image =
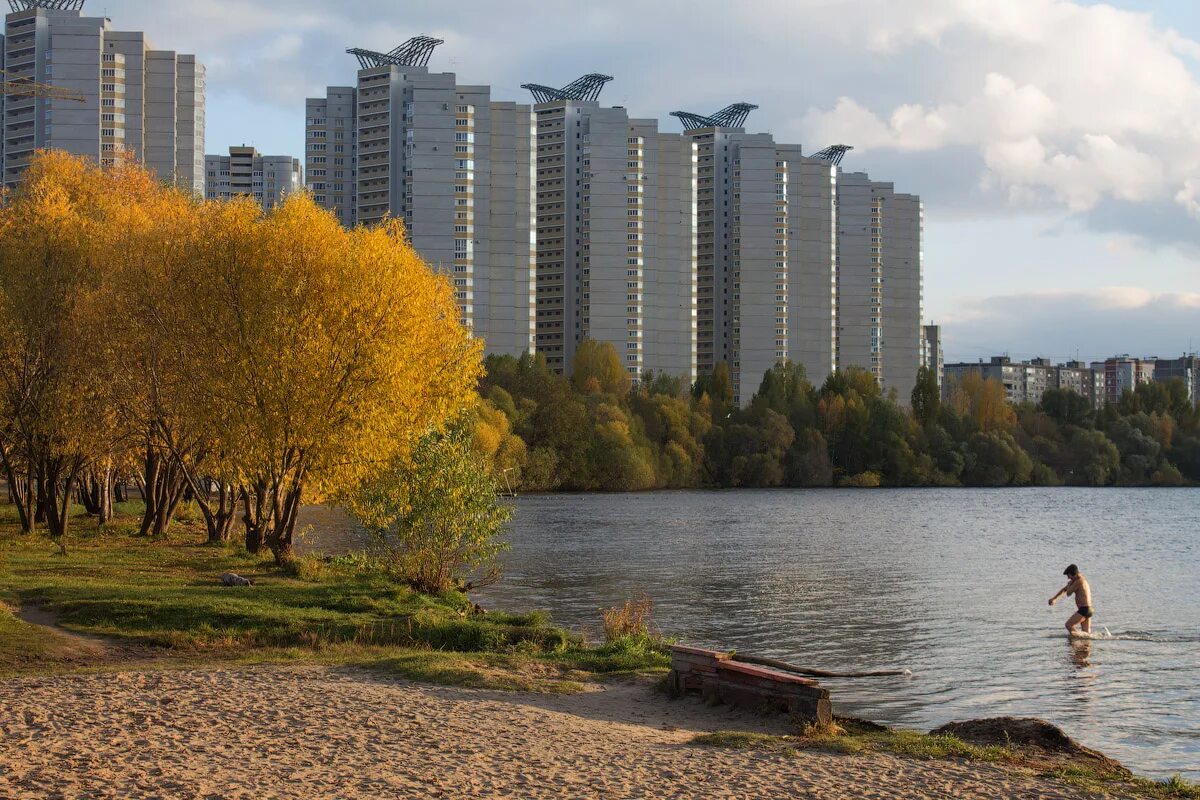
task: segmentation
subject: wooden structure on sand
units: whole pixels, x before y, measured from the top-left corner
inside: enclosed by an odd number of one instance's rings
[[[685,646],[671,646],[672,668],[668,675],[668,687],[672,694],[678,696],[698,691],[707,702],[758,709],[772,709],[785,712],[802,722],[831,723],[832,708],[828,689],[821,687],[815,679],[773,667],[751,663],[732,654]]]

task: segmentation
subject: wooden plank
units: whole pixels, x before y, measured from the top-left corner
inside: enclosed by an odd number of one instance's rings
[[[785,685],[817,686],[819,684],[816,680],[768,668],[732,661],[726,661],[718,664],[718,673],[732,673]]]

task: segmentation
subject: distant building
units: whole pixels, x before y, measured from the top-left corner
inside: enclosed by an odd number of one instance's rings
[[[1062,365],[1052,365],[1048,359],[1038,358],[1023,362],[1013,362],[1008,356],[994,356],[987,362],[964,362],[945,365],[945,379],[942,396],[947,397],[968,373],[977,373],[985,380],[995,380],[1003,385],[1008,400],[1015,404],[1026,403],[1039,404],[1049,389],[1069,389],[1085,397],[1097,408],[1103,406],[1103,371],[1098,372],[1079,362],[1068,362]]]
[[[922,326],[921,333],[921,365],[934,372],[938,388],[943,387],[945,366],[941,340],[940,326],[931,324]]]
[[[1057,368],[1057,388],[1072,391],[1087,398],[1097,410],[1103,407],[1105,403],[1103,379],[1103,373],[1099,374],[1085,363],[1077,361],[1068,361]]]
[[[306,102],[306,137],[305,174],[308,188],[312,191],[315,202],[333,213],[346,228],[352,228],[357,222],[356,182],[357,170],[357,91],[355,87],[327,87],[325,98],[309,98]]]
[[[4,131],[0,143],[4,185],[11,188],[19,183],[36,149],[56,149],[88,157],[105,166],[127,152],[163,180],[203,197],[204,191],[205,69],[194,56],[153,48],[143,32],[116,31],[107,17],[83,17],[84,0],[9,0],[13,11],[6,16],[0,63],[7,81],[31,80],[79,93],[84,101],[18,95],[0,96]]]
[[[536,347],[553,370],[569,374],[578,345],[586,338],[613,345],[633,380],[650,371],[694,380],[697,373],[696,299],[697,295],[697,146],[686,135],[660,131],[657,120],[632,118],[624,107],[602,107],[598,98],[609,76],[590,73],[560,89],[539,84],[523,84],[533,94],[536,123]]]
[[[894,192],[893,183],[872,181],[866,173],[838,173],[837,298],[837,361],[839,369],[858,367],[872,372],[885,390],[895,389],[901,403],[908,403],[921,360],[923,208],[918,196]]]
[[[240,196],[252,197],[265,209],[269,210],[277,206],[288,196],[304,188],[301,161],[290,156],[267,156],[259,154],[253,146],[229,147],[229,155],[209,155],[205,156],[206,176],[206,198],[226,200]]]
[[[536,255],[534,121],[530,106],[492,99],[490,86],[459,84],[455,73],[430,71],[429,61],[440,40],[418,35],[386,53],[355,48],[348,52],[358,60],[357,85],[328,87],[324,97],[307,99],[305,124],[307,181],[316,203],[334,213],[345,226],[378,224],[389,218],[403,221],[414,250],[452,282],[462,324],[485,343],[486,353],[518,355],[534,349]]]
[[[1193,354],[1174,359],[1154,359],[1154,381],[1168,382],[1175,379],[1180,379],[1184,384],[1188,393],[1188,397],[1194,405],[1200,405],[1200,356]]]
[[[1090,367],[1103,377],[1103,385],[1104,403],[1117,403],[1125,391],[1133,391],[1137,385],[1153,381],[1155,374],[1155,360],[1134,358],[1126,354],[1110,358],[1100,362],[1093,362]]]

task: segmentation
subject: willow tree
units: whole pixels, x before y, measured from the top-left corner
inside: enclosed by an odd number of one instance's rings
[[[297,514],[303,500],[329,498],[351,488],[373,470],[406,455],[420,438],[460,414],[474,402],[473,388],[481,373],[480,347],[462,327],[449,283],[429,269],[405,240],[400,223],[347,231],[302,193],[266,215],[250,200],[206,205],[200,210],[193,263],[174,277],[174,285],[187,306],[178,326],[191,354],[190,391],[201,412],[213,415],[206,428],[221,431],[219,444],[231,469],[239,475],[249,549],[265,543],[281,564],[292,556]]]
[[[15,488],[20,524],[28,532],[43,518],[51,535],[64,550],[72,496],[84,471],[111,454],[120,433],[112,411],[110,377],[119,356],[107,333],[106,316],[110,298],[112,256],[106,226],[111,209],[120,202],[118,187],[102,170],[86,161],[61,153],[44,153],[35,158],[21,183],[0,209],[0,433],[0,454],[9,484]]]

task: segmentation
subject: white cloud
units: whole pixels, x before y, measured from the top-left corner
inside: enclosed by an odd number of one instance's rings
[[[966,0],[921,0],[890,4],[856,16],[866,27],[865,38],[870,47],[882,47],[896,63],[926,47],[937,47],[939,68],[954,76],[934,104],[907,102],[888,108],[847,94],[830,109],[811,108],[797,123],[797,128],[815,139],[860,142],[864,148],[885,148],[902,152],[965,145],[976,147],[984,163],[982,184],[1018,203],[1057,202],[1074,212],[1090,211],[1105,199],[1138,202],[1166,199],[1178,202],[1191,213],[1200,215],[1193,176],[1200,168],[1200,86],[1185,60],[1200,58],[1200,44],[1156,25],[1149,15],[1061,0],[1007,0],[1001,3]]]

